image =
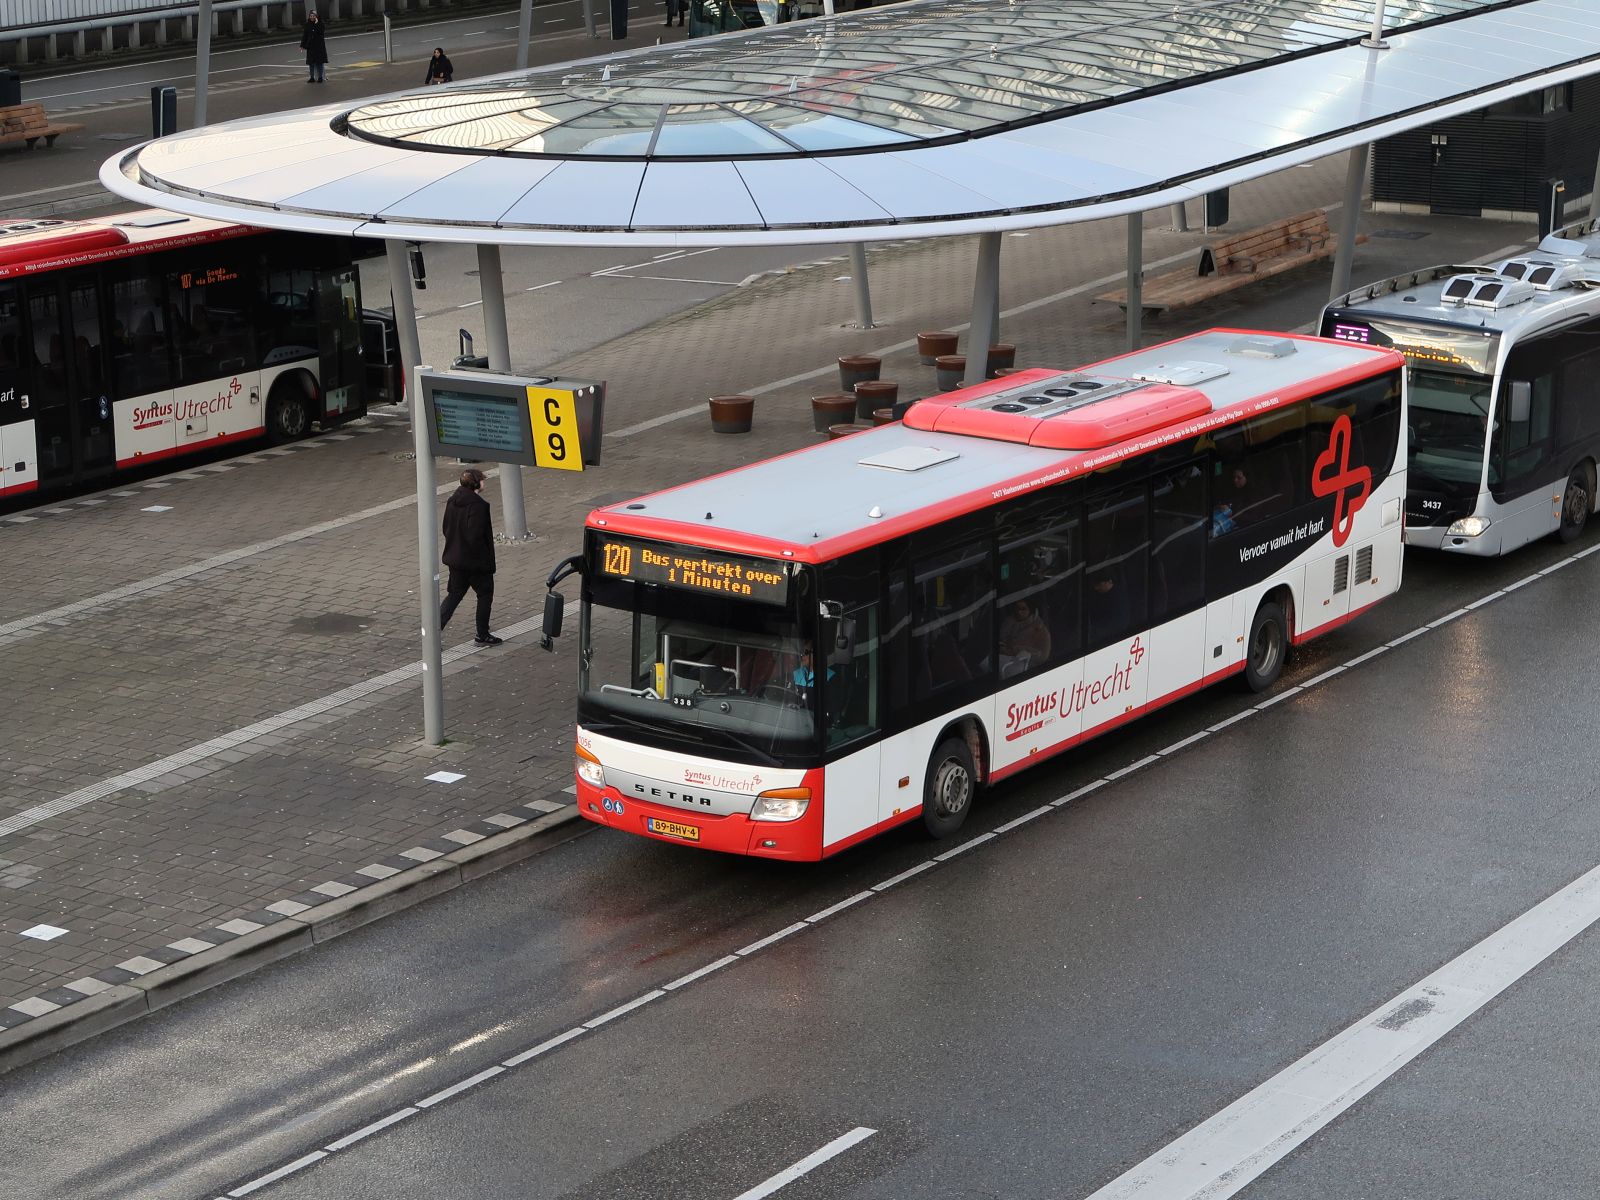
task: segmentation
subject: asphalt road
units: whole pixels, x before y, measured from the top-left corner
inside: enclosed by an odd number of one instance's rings
[[[1402,594],[1300,654],[1284,687],[1310,686],[1198,742],[697,979],[685,977],[918,865],[943,849],[903,832],[814,867],[738,861],[594,831],[542,857],[8,1076],[0,1194],[94,1200],[223,1196],[401,1111],[404,1118],[258,1191],[288,1197],[744,1197],[830,1144],[837,1153],[781,1189],[781,1197],[1085,1197],[1596,865],[1600,825],[1581,698],[1600,651],[1584,636],[1600,564],[1586,557],[1328,679],[1325,673],[1560,561],[1573,550],[1546,542],[1498,563],[1410,555]],[[1252,1195],[1577,1195],[1594,1168],[1593,1010],[1582,998],[1596,943],[1584,935],[1262,1178]],[[1222,686],[1039,769],[990,794],[967,833],[988,831],[1244,712],[1256,698]],[[423,1107],[426,1100],[574,1028],[571,1041]]]

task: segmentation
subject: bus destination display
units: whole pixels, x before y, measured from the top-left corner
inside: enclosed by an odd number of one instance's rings
[[[635,581],[661,584],[705,594],[742,598],[775,605],[787,604],[788,574],[782,564],[754,558],[717,554],[689,547],[669,547],[603,536],[597,542],[597,565],[602,574]]]
[[[529,452],[526,434],[526,418],[516,398],[466,393],[436,388],[432,392],[437,442],[441,443],[479,447],[521,455]]]

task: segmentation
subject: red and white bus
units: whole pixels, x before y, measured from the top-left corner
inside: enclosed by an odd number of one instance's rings
[[[265,436],[284,441],[360,416],[369,401],[394,400],[398,377],[363,356],[363,338],[384,357],[393,345],[392,322],[385,314],[363,314],[351,240],[269,231],[153,210],[90,220],[0,222],[0,497],[71,486],[220,444]]]
[[[1029,370],[915,403],[901,421],[591,513],[582,558],[576,791],[581,814],[609,827],[720,851],[814,861],[899,824],[919,819],[937,837],[960,827],[979,788],[1218,680],[1239,674],[1257,691],[1276,681],[1290,647],[1339,626],[1400,586],[1405,479],[1404,360],[1391,350],[1298,336],[1217,329],[1071,371]]]

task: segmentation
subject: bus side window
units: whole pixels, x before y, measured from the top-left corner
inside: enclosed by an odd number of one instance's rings
[[[944,700],[955,702],[958,696],[983,692],[978,683],[995,672],[993,649],[994,574],[989,536],[974,537],[976,522],[962,522],[929,530],[913,539],[912,558],[914,571],[912,653],[915,674],[912,685],[918,699],[938,694]]]
[[[874,733],[879,730],[879,643],[880,596],[879,551],[874,548],[821,567],[820,598],[830,606],[837,605],[841,619],[823,618],[817,660],[827,668],[823,694],[828,745],[840,745]]]
[[[1016,503],[1002,514],[1000,524],[998,662],[1001,681],[1023,677],[1076,657],[1081,649],[1081,601],[1083,558],[1081,514],[1058,487],[1039,497]]]
[[[125,277],[109,281],[111,309],[111,367],[114,393],[119,397],[130,398],[172,388],[172,372],[160,278],[139,273],[131,273]]]
[[[1149,551],[1147,487],[1143,482],[1104,492],[1089,499],[1086,520],[1087,558],[1084,598],[1087,620],[1086,650],[1091,652],[1123,639],[1144,628],[1147,622]]]
[[[1156,625],[1197,608],[1205,601],[1204,565],[1209,514],[1206,505],[1206,459],[1202,458],[1154,478],[1152,494],[1150,576],[1150,624]]]
[[[1551,455],[1551,437],[1554,414],[1554,380],[1552,374],[1546,373],[1531,380],[1531,400],[1526,420],[1512,420],[1509,408],[1509,382],[1503,383],[1499,403],[1501,440],[1504,466],[1501,482],[1509,487],[1532,482],[1542,469],[1548,466]]]

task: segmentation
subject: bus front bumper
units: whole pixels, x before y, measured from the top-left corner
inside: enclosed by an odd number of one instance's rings
[[[1475,536],[1452,535],[1447,532],[1448,526],[1421,526],[1408,523],[1405,529],[1404,538],[1405,546],[1437,550],[1452,553],[1486,557],[1497,557],[1501,551],[1500,531],[1496,525],[1492,525],[1482,534]]]
[[[804,816],[787,822],[754,821],[746,814],[723,816],[695,812],[636,798],[626,798],[613,786],[598,788],[576,778],[577,808],[582,817],[607,827],[681,845],[730,853],[793,861],[818,861],[821,857],[821,816],[820,795],[821,771],[816,771],[812,802]]]

